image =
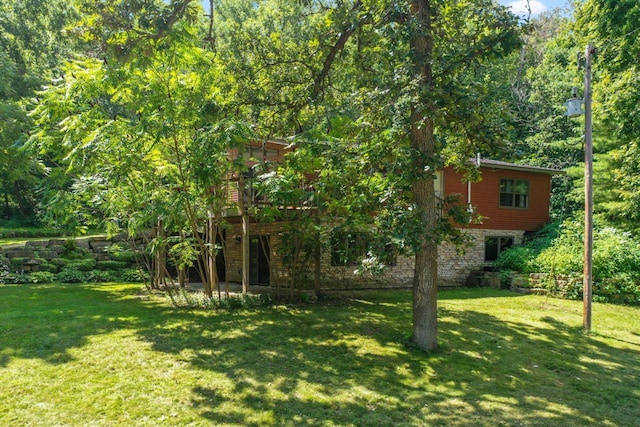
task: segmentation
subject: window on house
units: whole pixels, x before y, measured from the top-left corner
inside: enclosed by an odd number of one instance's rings
[[[496,261],[501,252],[513,246],[514,242],[514,238],[511,236],[509,237],[504,236],[500,237],[485,237],[485,261]]]
[[[528,208],[529,198],[529,182],[525,180],[507,179],[500,179],[500,207]]]
[[[361,232],[346,232],[342,231],[333,233],[331,239],[331,266],[338,266],[357,265],[363,257],[366,257],[370,251],[379,253],[381,258],[380,261],[386,265],[395,265],[397,256],[396,250],[392,244],[385,244],[384,247],[380,246],[376,251],[376,243],[369,234]]]
[[[359,260],[359,259],[367,254],[368,244],[368,240],[365,233],[345,232],[335,232],[331,238],[331,265],[338,266],[355,265]]]
[[[397,251],[394,245],[389,243],[384,246],[384,251],[382,257],[382,261],[385,265],[390,266],[395,266],[397,263]]]
[[[252,146],[246,146],[244,152],[243,156],[244,160],[248,161],[252,160],[261,161],[273,159],[278,157],[278,150],[268,149],[260,147]]]

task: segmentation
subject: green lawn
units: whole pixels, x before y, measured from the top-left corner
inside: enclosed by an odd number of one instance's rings
[[[281,306],[254,311],[212,312],[182,310],[170,307],[162,297],[144,294],[139,285],[40,285],[0,286],[0,425],[141,426],[207,425],[376,426],[422,425],[463,426],[631,426],[640,424],[640,309],[594,304],[594,334],[586,335],[580,331],[582,303],[482,289],[440,292],[440,350],[429,356],[405,345],[411,323],[411,294],[400,292],[362,294],[350,302],[293,308]]]
[[[30,241],[38,241],[54,239],[62,239],[66,240],[75,238],[68,236],[60,236],[58,237],[14,237],[0,238],[0,246],[6,246],[23,245]],[[105,233],[92,235],[83,235],[74,239],[80,239],[91,237],[106,237]]]

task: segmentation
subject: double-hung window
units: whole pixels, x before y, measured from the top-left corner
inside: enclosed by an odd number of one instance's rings
[[[527,180],[507,179],[500,179],[500,207],[525,208],[529,208],[529,183]]]
[[[331,266],[345,266],[356,265],[365,257],[367,257],[370,251],[377,254],[381,263],[385,265],[396,265],[396,250],[392,244],[387,244],[376,248],[377,243],[370,233],[358,232],[333,231],[331,238]]]
[[[501,252],[513,246],[514,242],[514,238],[510,236],[502,236],[498,237],[485,237],[485,261],[496,261]]]

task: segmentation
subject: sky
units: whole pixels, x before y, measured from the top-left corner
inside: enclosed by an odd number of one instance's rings
[[[570,0],[529,0],[531,5],[532,13],[534,17],[543,12],[551,10],[555,8],[567,8]],[[500,4],[512,7],[512,11],[517,15],[526,17],[527,12],[526,5],[528,0],[499,0]],[[209,9],[209,0],[201,0],[207,14]]]
[[[529,0],[531,8],[532,14],[534,17],[543,12],[551,10],[555,8],[568,8],[569,0]],[[510,6],[514,14],[521,16],[526,16],[527,12],[526,3],[527,5],[527,0],[499,0],[499,3],[503,5]]]

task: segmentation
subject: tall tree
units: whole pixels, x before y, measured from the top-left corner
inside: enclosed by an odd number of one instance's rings
[[[480,5],[455,3],[450,5],[428,0],[415,0],[411,2],[409,41],[414,78],[417,84],[416,94],[411,104],[410,125],[410,139],[412,147],[423,160],[419,166],[424,166],[425,171],[434,170],[436,165],[432,159],[438,155],[435,137],[436,124],[443,111],[438,102],[437,91],[447,88],[439,86],[447,79],[434,77],[434,67],[443,66],[455,74],[459,69],[468,66],[462,61],[478,61],[487,56],[504,54],[517,45],[514,21],[506,13],[490,3],[482,6],[487,7],[489,13],[474,8]],[[431,234],[437,227],[437,214],[433,172],[418,175],[414,180],[412,189],[414,204],[420,213],[421,225],[425,229],[416,252],[414,279],[413,285],[414,301],[413,341],[419,348],[430,350],[437,347],[437,253],[438,238]],[[446,30],[460,31],[463,37],[458,40],[458,63],[448,64],[445,58],[437,56],[436,38]],[[467,25],[458,19],[460,15],[470,17],[469,8],[481,23],[477,25]],[[471,52],[465,44],[465,35],[473,35],[475,43],[471,43]],[[491,23],[495,32],[485,33]],[[482,136],[478,135],[478,142],[482,143]],[[466,146],[462,154],[469,153]],[[445,23],[454,24],[448,29]],[[483,27],[484,33],[478,32]]]
[[[263,126],[266,120],[286,118],[266,131],[267,135],[276,132],[300,133],[308,141],[322,141],[326,150],[309,150],[327,159],[319,180],[325,182],[333,170],[347,177],[342,183],[345,189],[333,194],[343,200],[339,207],[344,215],[368,209],[368,218],[381,228],[396,227],[396,233],[386,230],[391,240],[415,254],[413,340],[421,349],[434,349],[437,343],[436,296],[437,245],[444,238],[447,220],[440,222],[433,182],[435,172],[442,164],[441,155],[446,154],[451,162],[463,165],[477,150],[494,145],[502,136],[501,101],[491,97],[485,85],[489,74],[486,60],[509,54],[519,43],[516,17],[491,1],[433,1],[389,2],[360,1],[329,3],[319,2],[222,2],[216,11],[221,20],[219,39],[227,32],[240,42],[223,52],[238,79],[238,92],[251,107],[258,127]],[[340,166],[333,169],[334,160],[341,154]],[[400,237],[397,227],[406,232]]]
[[[0,188],[3,198],[2,216],[9,218],[17,213],[21,218],[32,219],[37,205],[35,194],[35,186],[45,170],[31,155],[20,148],[27,138],[31,122],[23,107],[39,88],[58,72],[60,63],[70,51],[70,46],[66,41],[64,28],[75,16],[73,5],[66,1],[56,0],[7,0],[0,3]]]
[[[172,232],[172,236],[159,232],[152,246],[159,252],[167,252],[179,270],[195,265],[205,285],[214,283],[215,270],[201,258],[203,254],[215,255],[214,239],[205,240],[205,229],[211,230],[222,221],[221,209],[228,203],[227,179],[243,167],[241,158],[229,156],[231,150],[240,151],[251,133],[244,124],[225,118],[225,96],[218,91],[224,76],[214,54],[201,48],[200,6],[187,2],[128,2],[113,1],[102,3],[100,10],[87,10],[77,28],[95,48],[66,65],[63,76],[39,94],[40,100],[33,113],[39,129],[31,139],[31,144],[43,158],[64,171],[59,182],[54,175],[48,181],[52,190],[45,194],[49,214],[71,226],[86,226],[88,221],[103,221],[110,231],[127,230],[132,237],[160,224]],[[168,240],[178,235],[180,239],[168,248]],[[205,225],[208,218],[215,218],[217,223],[209,227]],[[213,289],[207,285],[206,290],[211,295]]]
[[[596,209],[608,221],[624,229],[639,233],[640,207],[640,197],[637,190],[640,183],[640,127],[636,119],[640,102],[640,95],[637,89],[640,82],[640,70],[637,63],[637,58],[640,51],[640,5],[635,1],[589,0],[577,9],[575,30],[584,45],[590,41],[598,49],[594,61],[594,143],[596,166],[601,163],[600,171],[596,171],[595,191]]]

